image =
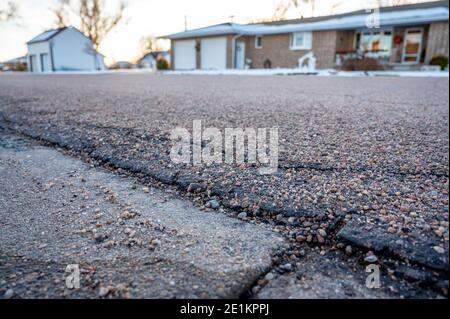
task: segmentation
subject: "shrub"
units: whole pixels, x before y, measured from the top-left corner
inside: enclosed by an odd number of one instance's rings
[[[443,56],[435,56],[430,60],[429,64],[432,65],[440,66],[441,68],[441,70],[445,70],[449,63],[449,61],[447,57]]]
[[[380,70],[383,68],[382,67],[376,59],[372,58],[364,58],[360,59],[352,58],[354,59],[349,59],[343,62],[343,69],[347,71],[375,71]]]
[[[167,70],[169,69],[169,65],[168,61],[162,58],[160,59],[158,59],[157,64],[157,69],[160,70]]]
[[[27,70],[27,64],[25,63],[17,63],[10,66],[11,71],[22,72]]]

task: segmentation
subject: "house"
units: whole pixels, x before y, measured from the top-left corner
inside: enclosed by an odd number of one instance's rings
[[[246,24],[226,23],[169,35],[163,37],[171,40],[172,68],[179,70],[199,69],[256,68],[298,68],[299,59],[312,51],[318,68],[330,68],[338,66],[345,60],[360,55],[374,58],[388,67],[403,66],[412,66],[426,64],[435,56],[440,55],[449,56],[449,1],[441,1],[382,8],[378,10],[363,10],[332,16],[315,17],[266,23]]]
[[[28,49],[28,69],[30,72],[37,73],[61,71],[92,71],[105,69],[104,58],[101,54],[94,50],[92,40],[86,36],[80,31],[73,27],[64,27],[62,28],[46,31],[35,37],[27,43]]]
[[[147,68],[152,69],[156,67],[156,63],[159,59],[163,59],[167,61],[170,65],[171,58],[170,53],[169,51],[154,51],[156,52],[151,52],[144,55],[137,63],[140,68]]]
[[[27,56],[23,56],[23,57],[14,58],[7,61],[2,62],[0,65],[0,70],[5,71],[26,71],[27,69],[27,60],[28,62]]]

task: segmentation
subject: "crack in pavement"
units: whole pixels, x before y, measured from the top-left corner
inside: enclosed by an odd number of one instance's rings
[[[40,146],[21,145],[2,134],[0,146],[0,160],[1,190],[0,199],[2,226],[0,245],[2,276],[6,280],[0,286],[14,286],[15,292],[27,298],[28,286],[33,286],[34,297],[57,296],[59,292],[68,297],[80,296],[80,291],[73,294],[63,286],[64,266],[53,273],[38,265],[50,263],[60,265],[76,263],[96,268],[92,275],[97,279],[87,281],[82,289],[82,296],[91,298],[97,296],[101,287],[113,290],[119,285],[125,286],[131,297],[144,298],[236,298],[251,285],[254,279],[271,267],[273,253],[283,248],[283,242],[280,236],[262,227],[229,218],[224,215],[199,211],[191,203],[154,189],[138,190],[133,180],[116,176],[63,155],[57,151]],[[38,267],[43,274],[29,284],[21,279],[35,273]],[[22,256],[20,264],[10,259],[13,255]],[[71,223],[64,222],[73,215],[80,217]]]
[[[365,254],[377,254],[381,265],[393,257],[394,266],[388,266],[388,276],[403,272],[405,278],[426,278],[413,269],[417,263],[388,254],[385,248],[379,252],[337,236],[354,218],[361,222],[353,226],[369,233],[376,228],[403,241],[413,240],[416,233],[430,240],[435,246],[426,248],[426,253],[448,255],[448,157],[448,135],[445,129],[448,125],[447,96],[441,92],[448,86],[448,80],[422,79],[352,79],[276,78],[254,79],[250,82],[237,77],[185,77],[181,78],[129,77],[75,77],[83,81],[73,81],[74,77],[41,77],[38,84],[34,78],[22,77],[20,81],[13,77],[1,78],[0,109],[14,129],[53,146],[60,146],[71,154],[102,165],[113,171],[136,176],[142,183],[180,194],[202,209],[218,211],[242,220],[267,226],[284,236],[294,247],[281,258],[295,266],[305,259],[299,252],[304,248],[308,253],[316,248],[324,259],[334,249],[347,252],[347,245],[353,246],[353,251],[362,260]],[[202,119],[206,125],[217,127],[261,127],[280,126],[280,150],[281,170],[270,176],[258,176],[256,165],[229,166],[223,165],[196,167],[172,165],[168,159],[169,146],[166,131],[176,126],[189,127],[193,119]],[[316,92],[319,84],[329,97],[304,92]],[[424,273],[433,275],[435,270],[425,267]],[[198,85],[204,87],[202,91],[194,90]],[[144,90],[151,85],[152,91]]]
[[[327,228],[330,242],[325,244],[329,249],[334,241],[340,238],[352,244],[356,247],[369,250],[371,249],[380,254],[387,257],[392,257],[396,260],[405,260],[404,255],[388,253],[385,248],[379,249],[372,244],[360,244],[368,237],[359,236],[353,237],[342,235],[342,230],[346,230],[349,226],[343,216],[338,216],[334,222]],[[278,273],[283,277],[284,270],[280,270],[280,267],[289,262],[289,252],[278,253],[278,258],[271,261],[270,266],[266,266],[266,270],[246,285],[246,288],[242,288],[241,292],[237,297],[245,299],[258,297],[259,291],[264,291],[263,296],[266,294],[266,285],[270,284],[264,278],[270,273]],[[449,276],[445,271],[439,276],[425,276],[420,282],[422,285],[426,283],[425,287],[432,287],[433,289],[440,290],[446,285],[441,279]],[[263,205],[263,209],[275,215],[284,212],[276,208]],[[303,212],[302,216],[316,219],[317,215],[310,212],[307,213]],[[299,268],[310,267],[303,262],[294,267],[294,273]],[[425,259],[422,258],[422,262],[418,262],[419,265],[434,268],[432,264],[427,264]],[[153,201],[145,206],[154,209],[158,202]],[[402,274],[404,275],[413,271],[411,267],[406,267]],[[310,248],[323,249],[324,246],[308,244]],[[406,278],[416,282],[421,274]],[[68,226],[79,220],[75,220],[63,226]],[[442,264],[440,264],[437,270],[443,271]],[[290,216],[299,216],[291,211]],[[116,189],[116,193],[120,193],[122,189]],[[342,257],[337,256],[336,260],[342,260]],[[370,237],[370,240],[376,241],[376,238]],[[256,221],[265,224],[263,220]],[[326,276],[322,280],[329,280]],[[104,161],[103,164],[112,164]],[[57,143],[52,146],[59,146]],[[17,147],[13,142],[13,147]],[[371,297],[369,293],[366,297]],[[42,140],[45,143],[49,141]],[[120,168],[116,165],[112,165],[118,168]],[[387,246],[389,249],[389,241]],[[407,258],[411,258],[410,254]],[[154,265],[160,262],[155,262]],[[353,212],[346,212],[348,214]],[[443,265],[445,266],[445,261]]]

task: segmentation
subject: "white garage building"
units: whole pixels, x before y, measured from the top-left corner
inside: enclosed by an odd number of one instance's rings
[[[35,37],[27,43],[28,49],[28,68],[30,72],[37,73],[44,73],[60,71],[92,71],[105,69],[104,58],[102,55],[93,49],[92,41],[76,28],[72,27],[65,27],[63,28],[46,31]]]
[[[228,41],[227,37],[212,37],[210,38],[204,38],[198,41],[194,40],[186,40],[174,41],[172,51],[174,62],[173,69],[180,70],[189,70],[198,68],[207,70],[214,69],[227,69],[227,51]],[[200,52],[198,56],[197,52]]]
[[[175,34],[169,35],[162,37],[171,40],[171,50],[172,68],[176,70],[185,70],[200,69],[209,70],[218,69],[216,70],[232,68],[234,54],[233,35],[229,34],[233,24],[222,24],[214,26]]]

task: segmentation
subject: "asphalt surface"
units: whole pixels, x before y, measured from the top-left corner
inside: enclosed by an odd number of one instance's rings
[[[280,235],[265,228],[228,217],[223,214],[202,211],[194,207],[190,202],[152,188],[142,188],[135,179],[117,176],[51,149],[30,144],[13,136],[1,134],[0,151],[0,223],[2,231],[0,237],[0,288],[4,293],[11,288],[17,298],[97,298],[101,297],[136,298],[238,298],[253,286],[254,282],[272,268],[272,257],[282,250],[283,240]],[[65,271],[68,265],[77,265],[80,270],[80,289],[70,290],[66,285],[66,278],[71,273]]]
[[[293,248],[286,255],[295,262],[303,257],[302,250],[316,250],[323,255],[335,250],[362,257],[375,255],[390,279],[408,282],[390,290],[396,296],[416,296],[411,282],[442,295],[448,294],[448,199],[449,103],[448,78],[375,78],[307,77],[184,76],[132,75],[119,74],[115,75],[0,76],[0,122],[14,131],[62,147],[109,166],[135,174],[151,185],[179,191],[181,195],[194,201],[199,207],[211,205],[211,200],[220,204],[219,211],[246,220],[266,224],[284,235]],[[280,159],[278,173],[262,177],[255,165],[219,165],[203,166],[175,165],[170,160],[170,131],[176,127],[191,128],[193,120],[203,120],[203,127],[279,128]]]

